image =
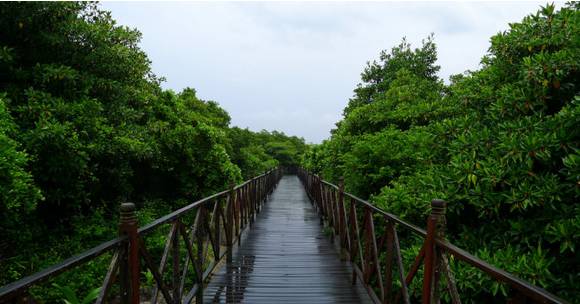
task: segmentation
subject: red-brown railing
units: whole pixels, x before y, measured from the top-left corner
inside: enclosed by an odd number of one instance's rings
[[[323,180],[318,176],[298,167],[297,172],[311,200],[321,216],[321,220],[332,230],[331,240],[338,239],[340,247],[353,269],[353,285],[359,279],[375,303],[411,303],[409,286],[423,263],[423,279],[420,297],[423,304],[439,303],[441,296],[440,287],[444,281],[451,302],[456,304],[461,302],[449,261],[449,255],[478,269],[497,281],[507,284],[515,291],[508,303],[567,303],[565,301],[543,289],[527,282],[489,264],[445,240],[444,234],[446,202],[433,199],[431,213],[428,218],[426,231],[399,218],[351,194],[344,192],[342,179],[338,186]],[[421,248],[413,263],[407,269],[403,264],[400,241],[397,228],[401,228],[423,240]],[[399,277],[393,280],[394,266]]]
[[[282,169],[274,169],[230,189],[200,200],[158,219],[139,229],[134,204],[130,203],[122,204],[118,237],[42,271],[0,288],[0,303],[32,303],[36,302],[29,293],[29,289],[67,271],[85,264],[106,253],[112,253],[111,263],[104,277],[96,304],[118,300],[122,303],[138,303],[142,300],[147,300],[151,303],[157,303],[160,293],[166,303],[202,303],[204,283],[210,274],[235,243],[239,243],[243,230],[251,223],[275,187],[282,175]],[[146,243],[146,236],[161,227],[170,225],[163,252],[157,264]],[[154,286],[150,286],[149,299],[141,299],[145,283],[141,269],[151,272]],[[118,284],[119,295],[110,294],[113,284]],[[188,279],[194,277],[190,290],[186,290]],[[180,246],[185,246],[185,255],[180,255]],[[168,261],[171,261],[170,270],[166,271]],[[188,216],[193,219],[192,223],[187,223]]]

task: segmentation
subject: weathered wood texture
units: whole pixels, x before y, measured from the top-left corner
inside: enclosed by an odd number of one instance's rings
[[[204,293],[204,303],[360,303],[372,303],[365,291],[352,285],[351,270],[345,262],[341,262],[336,249],[324,232],[319,219],[300,182],[296,176],[284,176],[268,202],[266,203],[238,249],[234,250],[231,260],[225,263],[211,279]]]

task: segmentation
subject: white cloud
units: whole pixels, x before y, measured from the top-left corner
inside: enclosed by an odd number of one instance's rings
[[[450,75],[477,68],[480,60],[489,46],[489,38],[494,34],[508,28],[508,23],[520,21],[525,15],[536,11],[543,2],[306,2],[278,2],[272,3],[236,2],[104,2],[101,7],[112,11],[113,16],[121,24],[137,28],[143,33],[142,48],[149,54],[155,73],[168,79],[164,86],[178,91],[185,87],[195,87],[201,98],[218,101],[230,114],[234,125],[255,130],[279,130],[291,135],[303,136],[308,142],[319,142],[329,135],[359,80],[359,75],[367,61],[375,59],[382,49],[391,49],[405,35],[415,46],[431,32],[435,33],[441,68],[440,76],[446,79]]]

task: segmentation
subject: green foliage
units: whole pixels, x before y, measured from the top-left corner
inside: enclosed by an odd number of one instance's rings
[[[305,149],[304,140],[277,132],[255,132],[230,127],[230,115],[215,102],[198,99],[195,89],[187,88],[178,93],[160,88],[161,79],[151,72],[151,63],[139,46],[141,35],[137,30],[117,25],[110,13],[99,9],[97,3],[79,2],[9,2],[0,4],[0,86],[0,256],[0,285],[13,281],[116,236],[117,214],[120,202],[132,201],[137,204],[142,225],[195,200],[216,192],[275,166],[298,164]],[[76,290],[94,284],[106,268],[106,264],[94,261],[84,271],[67,273],[71,282],[56,280]],[[51,288],[39,287],[34,293],[53,299],[59,298]],[[69,303],[79,302],[67,296]]]
[[[100,288],[96,288],[91,290],[82,300],[79,300],[76,295],[72,288],[68,286],[61,286],[57,284],[53,284],[54,287],[58,289],[62,293],[63,297],[63,302],[66,304],[87,304],[91,303],[96,300],[100,291]]]
[[[576,203],[580,197],[579,145],[580,141],[579,88],[580,52],[580,14],[577,4],[570,3],[557,12],[553,5],[548,5],[518,23],[510,24],[510,29],[492,37],[489,52],[482,60],[482,69],[451,77],[451,84],[445,87],[434,75],[424,71],[435,71],[435,48],[431,39],[414,51],[404,42],[389,53],[381,52],[381,63],[370,64],[363,73],[363,85],[359,85],[332,137],[319,146],[309,147],[304,164],[332,181],[344,176],[347,190],[372,199],[375,204],[419,225],[424,225],[431,198],[442,198],[448,201],[448,238],[487,261],[568,299],[580,299],[580,290],[575,282],[575,268],[579,257],[574,238],[579,233],[580,209]],[[509,295],[507,290],[470,267],[458,265],[456,271],[462,295],[474,302],[499,301]],[[414,62],[420,68],[408,69]]]
[[[393,48],[390,52],[382,51],[378,61],[368,62],[366,67],[361,74],[362,82],[354,91],[356,96],[350,100],[348,105],[344,110],[345,117],[349,115],[351,111],[358,107],[369,103],[373,103],[376,99],[388,91],[392,84],[400,75],[401,71],[406,71],[410,74],[429,82],[438,82],[438,77],[436,74],[441,68],[435,64],[437,59],[436,54],[436,47],[431,34],[427,39],[423,41],[422,47],[414,50],[411,49],[411,45],[405,39],[397,46]]]
[[[3,223],[4,229],[8,230],[7,234],[16,229],[20,222],[35,209],[38,202],[43,198],[38,188],[34,185],[32,176],[26,169],[28,164],[29,158],[28,154],[21,149],[21,145],[12,138],[16,135],[16,127],[10,114],[6,108],[3,95],[0,95],[0,222]]]
[[[261,174],[271,168],[278,166],[294,166],[300,164],[302,159],[302,155],[306,150],[306,145],[303,138],[299,138],[295,136],[288,136],[281,132],[274,131],[270,132],[263,130],[260,132],[255,133],[247,129],[242,129],[235,127],[228,130],[230,143],[229,148],[229,153],[232,157],[232,162],[236,164],[244,173],[244,177],[247,178]]]

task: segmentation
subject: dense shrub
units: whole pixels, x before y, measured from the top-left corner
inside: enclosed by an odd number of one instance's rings
[[[381,62],[370,64],[363,73],[363,82],[357,89],[332,137],[320,146],[312,147],[305,155],[305,165],[334,180],[343,175],[348,190],[372,199],[375,204],[419,225],[424,225],[430,199],[443,198],[449,202],[448,221],[450,239],[484,259],[521,277],[568,299],[580,299],[580,290],[577,283],[577,262],[580,258],[574,237],[580,234],[579,182],[580,144],[579,122],[580,15],[578,3],[570,3],[558,11],[551,4],[491,38],[491,47],[483,59],[481,69],[452,77],[450,85],[445,86],[434,76],[436,52],[432,39],[426,40],[421,48],[413,50],[404,42],[389,53],[381,52]],[[460,267],[457,274],[460,287],[467,299],[478,302],[500,298],[508,294],[506,289],[481,276],[474,268]]]
[[[164,90],[159,86],[162,79],[152,74],[150,61],[138,45],[141,35],[137,30],[117,25],[108,12],[100,10],[96,3],[76,2],[8,2],[0,4],[0,138],[0,276],[0,286],[31,273],[115,236],[118,207],[122,201],[136,202],[143,220],[151,220],[194,200],[226,188],[231,184],[276,166],[297,164],[305,147],[304,140],[277,132],[253,132],[230,127],[230,116],[216,102],[199,100],[194,89],[185,89],[179,93]],[[70,276],[73,280],[58,282],[90,288],[96,274],[106,266],[100,262]]]

